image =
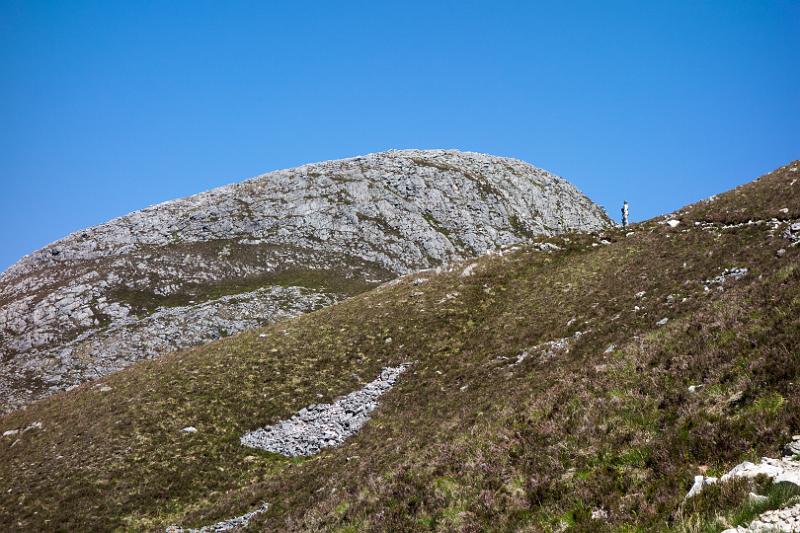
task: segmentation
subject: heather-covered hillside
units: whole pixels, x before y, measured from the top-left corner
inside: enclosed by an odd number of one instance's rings
[[[684,500],[696,475],[718,476],[745,460],[777,456],[800,427],[800,164],[796,161],[748,185],[663,217],[624,228],[613,227],[546,237],[404,277],[315,312],[148,361],[40,401],[1,419],[0,468],[0,523],[13,530],[163,530],[169,526],[198,527],[251,513],[244,527],[252,531],[657,531],[714,531],[748,523],[765,510],[796,504],[800,489],[759,479],[707,486],[699,496]],[[392,368],[392,383],[363,401],[375,402],[366,422],[341,441],[310,455],[289,456],[243,445],[242,437],[261,428],[290,437],[298,424],[315,422],[314,413],[348,414],[340,401],[386,374]]]

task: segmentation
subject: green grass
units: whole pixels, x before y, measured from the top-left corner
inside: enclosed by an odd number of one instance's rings
[[[603,233],[611,245],[594,247],[595,235],[571,235],[553,239],[563,250],[545,254],[530,246],[504,256],[483,256],[471,277],[459,277],[464,265],[415,286],[410,277],[311,314],[137,365],[103,379],[112,389],[104,393],[89,383],[0,419],[0,432],[42,421],[43,429],[0,440],[0,526],[36,531],[161,530],[168,525],[200,526],[247,512],[267,501],[271,508],[252,522],[253,531],[542,531],[567,526],[575,531],[705,531],[724,520],[745,520],[760,510],[746,505],[747,486],[716,487],[688,506],[681,502],[701,464],[720,473],[744,459],[774,455],[800,426],[800,298],[800,272],[784,268],[800,259],[800,250],[767,236],[765,227],[749,226],[717,233],[688,225],[672,229],[650,222]],[[311,458],[293,460],[240,447],[237,439],[244,432],[289,416],[307,404],[329,401],[374,378],[382,367],[413,361],[364,429],[342,446]],[[717,273],[721,264],[749,267],[750,275],[720,291],[704,292],[702,281]],[[570,350],[547,357],[536,352],[512,367],[522,350],[569,336]],[[778,486],[768,505],[779,505],[795,497]],[[609,511],[608,523],[590,519],[595,507]],[[686,388],[699,382],[706,387],[691,395]],[[179,430],[189,424],[200,430],[191,436]],[[783,259],[774,255],[779,246],[788,249]]]

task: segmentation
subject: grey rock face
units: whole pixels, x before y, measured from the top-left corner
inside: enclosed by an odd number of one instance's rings
[[[0,412],[120,368],[141,359],[311,310],[400,275],[477,255],[536,236],[599,229],[611,224],[606,214],[565,180],[518,160],[447,150],[408,150],[381,153],[282,170],[178,200],[163,203],[75,233],[21,259],[0,277]],[[285,292],[255,292],[266,287],[295,290],[290,299]],[[222,298],[237,294],[244,298],[233,302]]]
[[[306,407],[289,419],[245,434],[240,440],[243,445],[284,455],[289,457],[315,455],[324,448],[337,446],[356,433],[368,422],[370,413],[377,407],[378,398],[392,388],[401,373],[406,369],[406,365],[383,368],[379,377],[362,388],[339,399],[330,404],[317,404]]]

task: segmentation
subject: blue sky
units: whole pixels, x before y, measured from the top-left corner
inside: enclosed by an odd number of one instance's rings
[[[205,2],[40,2],[0,0],[0,270],[29,252],[71,232],[148,205],[288,166],[394,148],[460,148],[520,158],[568,178],[616,217],[623,198],[630,200],[633,220],[647,218],[732,187],[800,156],[800,1],[467,2]]]

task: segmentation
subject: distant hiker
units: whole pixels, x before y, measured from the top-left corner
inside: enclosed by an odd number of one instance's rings
[[[623,204],[623,206],[621,210],[622,216],[622,226],[625,227],[628,225],[629,215],[629,205],[626,199]]]

